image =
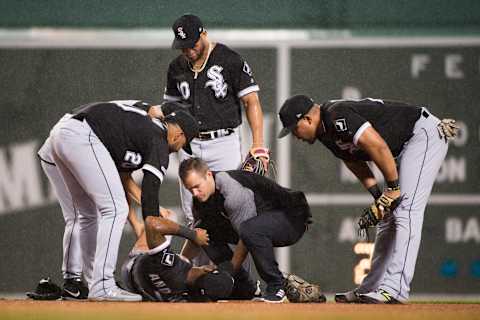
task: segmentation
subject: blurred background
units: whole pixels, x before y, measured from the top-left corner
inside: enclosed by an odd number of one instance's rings
[[[173,1],[1,0],[0,5],[0,295],[31,290],[40,278],[48,275],[61,284],[63,221],[60,209],[36,158],[36,153],[52,127],[65,112],[86,102],[127,99],[139,99],[154,103],[162,102],[168,64],[179,52],[169,49],[173,36],[170,27],[175,19],[185,13],[196,14],[203,20],[211,40],[224,43],[235,49],[248,61],[261,88],[260,96],[265,115],[265,136],[278,167],[277,179],[281,184],[305,191],[312,206],[315,222],[300,242],[291,248],[278,252],[282,267],[320,284],[329,293],[353,288],[369,270],[372,244],[357,238],[356,219],[370,199],[346,168],[320,144],[309,147],[288,139],[278,141],[274,138],[279,129],[276,112],[284,99],[293,94],[307,94],[319,102],[330,99],[370,97],[401,100],[424,106],[439,117],[457,118],[461,127],[460,137],[452,144],[438,177],[425,216],[422,241],[411,291],[418,294],[480,294],[480,2],[475,0],[385,1],[376,0],[296,1],[279,0],[251,1]],[[181,220],[176,172],[178,165],[176,155],[172,155],[167,179],[162,186],[160,197],[161,205],[174,209]],[[120,266],[133,244],[134,233],[126,226],[118,260]],[[248,148],[248,130],[244,130],[244,144]]]

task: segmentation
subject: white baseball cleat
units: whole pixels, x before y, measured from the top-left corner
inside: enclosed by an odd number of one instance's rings
[[[91,293],[89,296],[89,300],[94,301],[114,301],[121,302],[119,301],[129,302],[133,302],[142,301],[142,296],[137,294],[131,293],[127,291],[115,286],[106,290],[101,290],[97,293],[92,295]]]

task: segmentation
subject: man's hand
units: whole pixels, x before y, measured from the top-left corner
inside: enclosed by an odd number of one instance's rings
[[[458,133],[459,127],[454,119],[450,119],[446,118],[448,119],[442,119],[440,123],[437,125],[437,129],[440,137],[446,141],[453,139],[456,137]]]
[[[204,246],[208,245],[209,240],[209,236],[208,235],[207,230],[199,228],[195,228],[196,236],[195,240],[193,241],[199,246]]]
[[[400,191],[399,189],[397,190],[385,190],[379,198],[374,203],[380,212],[379,211],[379,216],[381,216],[379,220],[383,219],[384,215],[394,210],[398,205],[399,204],[395,202],[400,196]]]
[[[265,170],[265,172],[268,172],[270,159],[270,151],[269,149],[262,146],[252,146],[250,149],[250,154],[251,154],[256,158],[261,160],[264,166]]]
[[[203,272],[208,273],[209,273],[217,269],[216,266],[212,265],[203,265],[199,267]]]
[[[370,227],[376,226],[380,220],[382,220],[386,214],[392,213],[400,203],[402,199],[400,195],[400,190],[399,189],[395,190],[385,190],[379,198],[367,208],[364,211],[362,215],[359,219],[358,223],[360,231],[368,229]]]
[[[160,214],[163,218],[173,220],[173,218],[175,215],[175,214],[172,210],[161,207],[160,206],[159,212],[160,210]]]
[[[261,147],[257,147],[255,148],[251,148],[245,159],[241,165],[241,170],[252,172],[263,176],[267,174],[268,170],[269,160],[270,162],[269,149]]]

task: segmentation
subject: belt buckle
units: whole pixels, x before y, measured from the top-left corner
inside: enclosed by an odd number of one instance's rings
[[[209,140],[214,139],[213,132],[211,131],[207,131],[209,132],[200,132],[198,137],[199,137],[200,140]]]
[[[210,140],[222,137],[227,136],[233,133],[234,131],[233,129],[229,128],[224,128],[226,129],[221,129],[204,132],[200,132],[199,134],[199,138],[202,140]]]

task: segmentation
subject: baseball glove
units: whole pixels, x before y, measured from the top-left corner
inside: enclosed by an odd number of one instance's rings
[[[285,274],[286,282],[286,295],[289,301],[293,303],[326,303],[326,297],[322,293],[319,285],[311,284],[305,280],[296,275],[292,274]]]
[[[440,123],[437,125],[437,129],[440,137],[446,141],[452,139],[453,139],[457,136],[459,128],[455,123],[456,121],[452,119],[442,119]]]
[[[34,292],[26,292],[26,295],[30,298],[36,300],[56,300],[60,299],[61,295],[61,288],[57,285],[51,281],[49,277],[40,280]]]
[[[247,155],[244,161],[241,166],[241,170],[249,171],[263,176],[267,175],[268,169],[268,165],[270,161],[269,149],[265,148],[252,148]]]
[[[382,194],[375,202],[371,204],[368,208],[364,209],[363,213],[360,217],[358,222],[359,230],[360,235],[364,234],[368,237],[367,229],[376,226],[380,220],[382,220],[385,215],[395,210],[403,199],[403,195],[396,199],[394,199],[384,194]]]

